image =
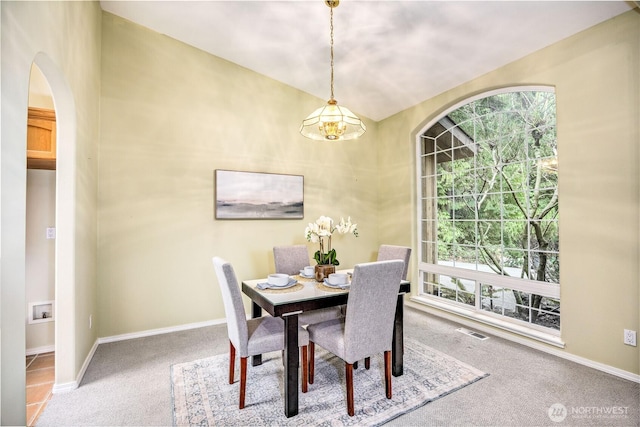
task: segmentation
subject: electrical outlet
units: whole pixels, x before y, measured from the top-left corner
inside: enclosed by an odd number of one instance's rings
[[[635,346],[637,345],[636,340],[636,331],[624,329],[624,344],[628,345]]]
[[[56,229],[53,227],[49,227],[47,228],[46,229],[46,239],[55,239],[56,235]]]

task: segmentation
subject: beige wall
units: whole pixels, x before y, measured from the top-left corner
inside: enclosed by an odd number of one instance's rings
[[[29,303],[37,303],[55,299],[55,240],[46,238],[46,229],[55,226],[55,171],[29,169],[27,174],[26,229],[25,274],[25,292],[27,307]],[[54,345],[55,323],[51,321],[38,323],[29,323],[30,313],[27,312],[25,337],[27,354],[34,354],[34,352],[51,351]]]
[[[96,338],[95,329],[88,330],[88,313],[95,312],[96,296],[95,262],[96,248],[96,201],[100,74],[99,63],[101,13],[98,2],[14,2],[2,1],[0,5],[2,50],[1,65],[2,78],[0,172],[0,252],[1,256],[0,283],[0,326],[1,330],[0,355],[0,424],[5,425],[25,425],[25,314],[26,308],[25,285],[26,133],[26,117],[30,68],[34,59],[49,82],[56,107],[58,144],[58,168],[56,212],[57,237],[56,242],[56,384],[73,384]]]
[[[240,280],[264,276],[273,270],[272,246],[305,243],[304,228],[319,216],[351,216],[358,225],[361,237],[341,236],[333,240],[340,262],[348,266],[374,257],[377,247],[377,124],[367,121],[368,132],[358,141],[319,143],[303,138],[298,131],[302,118],[326,102],[105,12],[103,20],[98,272],[100,336],[104,337],[225,318],[222,301],[210,258],[217,255],[232,263]],[[214,169],[223,169],[304,175],[305,220],[214,220]],[[317,249],[309,242],[309,255]]]
[[[412,223],[415,236],[415,133],[449,106],[480,92],[505,86],[537,84],[555,86],[557,98],[557,124],[559,155],[559,180],[562,318],[561,333],[568,353],[636,374],[640,373],[638,347],[622,345],[623,329],[640,330],[639,257],[640,71],[640,13],[631,11],[458,87],[379,123],[380,157],[394,167],[380,187],[380,200],[397,200],[382,206],[381,240],[407,234],[407,224]],[[405,212],[404,221],[392,221]],[[381,171],[386,166],[381,160]]]
[[[41,70],[35,65],[32,65],[29,83],[28,107],[33,107],[49,109],[53,109],[55,108],[50,88],[45,76],[43,75]]]

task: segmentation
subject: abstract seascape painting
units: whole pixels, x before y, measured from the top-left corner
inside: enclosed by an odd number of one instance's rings
[[[304,215],[304,177],[300,175],[292,175],[268,173],[221,170],[215,170],[215,219],[302,219]]]

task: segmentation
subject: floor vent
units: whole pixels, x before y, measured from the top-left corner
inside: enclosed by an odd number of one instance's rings
[[[462,333],[473,337],[480,340],[485,340],[489,338],[477,332],[469,330],[465,328],[458,328],[457,331]]]

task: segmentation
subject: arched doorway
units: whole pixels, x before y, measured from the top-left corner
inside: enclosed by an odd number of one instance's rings
[[[55,166],[56,142],[56,125],[54,104],[49,85],[39,68],[34,63],[31,68],[29,91],[27,134],[26,213],[25,272],[25,294],[27,305],[27,320],[25,333],[26,349],[26,412],[28,426],[34,425],[51,395],[55,377],[54,363],[55,359],[55,230],[56,171]]]
[[[56,230],[55,249],[55,349],[56,355],[54,393],[59,389],[65,389],[65,384],[69,383],[68,378],[75,378],[76,368],[75,333],[75,239],[76,149],[76,115],[74,99],[66,79],[52,60],[45,53],[38,53],[32,62],[39,68],[49,84],[56,112],[57,141],[55,199],[55,226]]]

